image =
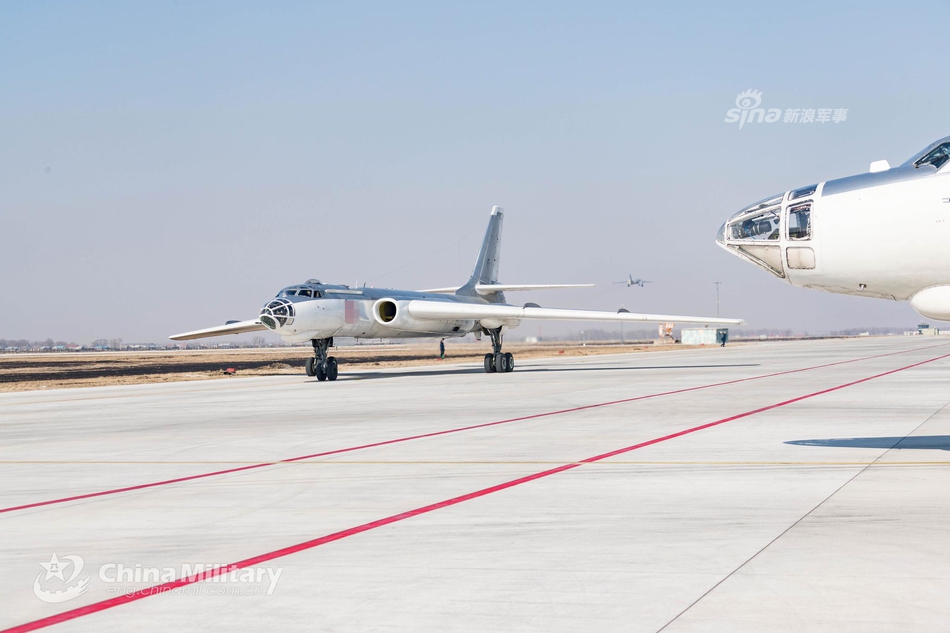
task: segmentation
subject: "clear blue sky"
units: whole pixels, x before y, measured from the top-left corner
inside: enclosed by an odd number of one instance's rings
[[[0,4],[0,114],[4,123],[0,153],[0,270],[0,338],[161,340],[170,333],[255,316],[260,305],[283,286],[312,277],[346,283],[370,279],[377,285],[414,288],[453,284],[469,270],[477,248],[478,230],[444,252],[386,276],[391,271],[464,238],[497,203],[507,209],[501,276],[506,283],[608,282],[630,273],[659,282],[645,289],[616,287],[528,297],[544,304],[714,314],[716,277],[722,280],[723,313],[747,318],[751,326],[816,331],[865,326],[913,325],[919,318],[907,305],[815,293],[786,285],[719,250],[712,241],[722,220],[746,203],[789,188],[865,170],[873,159],[901,161],[936,138],[950,134],[945,44],[950,8],[939,3],[669,3],[644,8],[631,3],[239,3],[11,2]],[[740,91],[760,89],[765,107],[849,108],[841,124],[730,125],[722,121]]]

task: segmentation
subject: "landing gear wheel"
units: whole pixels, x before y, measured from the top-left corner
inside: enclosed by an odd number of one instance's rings
[[[506,361],[505,354],[500,352],[495,354],[494,355],[494,367],[496,372],[502,373],[507,371],[506,366]]]
[[[309,359],[306,364],[306,368],[308,376],[315,376],[318,381],[335,380],[337,376],[337,363],[335,359],[327,355],[328,349],[333,346],[333,338],[327,338],[325,339],[312,339],[312,344],[314,351],[314,357]]]
[[[484,368],[486,373],[493,373],[496,371],[494,361],[494,354],[489,353],[484,356]]]
[[[504,363],[505,367],[504,372],[512,372],[514,368],[514,359],[512,353],[504,353],[504,358],[505,362]]]

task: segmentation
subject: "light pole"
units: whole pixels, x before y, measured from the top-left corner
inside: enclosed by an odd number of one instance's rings
[[[721,281],[718,280],[714,282],[716,286],[716,301],[717,309],[716,313],[717,319],[720,315],[720,289]]]

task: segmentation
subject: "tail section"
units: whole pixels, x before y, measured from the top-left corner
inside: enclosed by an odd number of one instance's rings
[[[499,266],[501,243],[501,237],[504,213],[502,207],[494,206],[492,210],[486,233],[471,277],[466,284],[456,292],[461,295],[477,296],[476,286],[497,283]],[[503,302],[503,297],[498,298]]]

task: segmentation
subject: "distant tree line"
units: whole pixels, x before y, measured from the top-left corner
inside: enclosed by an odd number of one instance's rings
[[[57,341],[50,338],[45,340],[33,341],[25,339],[0,339],[0,350],[12,347],[20,349],[37,349],[45,347],[51,349],[58,346],[75,346],[75,342]]]
[[[15,339],[0,339],[0,352],[11,351],[40,351],[69,349],[86,351],[109,350],[128,350],[135,351],[145,349],[177,349],[183,347],[194,349],[204,349],[218,347],[224,347],[245,348],[249,347],[260,348],[296,346],[287,344],[283,342],[270,343],[262,336],[257,335],[249,341],[232,342],[228,341],[214,341],[207,343],[192,343],[185,345],[168,343],[150,344],[133,344],[125,343],[122,338],[98,338],[87,344],[78,345],[74,342],[67,342],[50,338],[43,340]]]

